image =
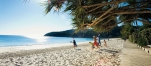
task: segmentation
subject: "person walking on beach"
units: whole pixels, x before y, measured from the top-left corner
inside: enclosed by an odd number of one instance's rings
[[[107,47],[107,44],[105,40],[104,41],[104,46]]]
[[[77,48],[77,45],[75,39],[73,37],[73,42],[74,48],[74,50],[76,46]]]
[[[94,46],[98,48],[99,48],[99,46],[97,42],[97,37],[95,36],[93,36],[94,40]]]
[[[99,46],[101,46],[100,35],[99,33],[98,38],[98,42]]]

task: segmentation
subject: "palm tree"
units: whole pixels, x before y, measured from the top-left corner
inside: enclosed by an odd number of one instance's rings
[[[46,7],[45,12],[46,10],[46,14],[51,11],[52,7],[54,7],[58,9],[57,11],[59,11],[64,4],[65,6],[65,7],[64,11],[67,12],[67,11],[70,12],[71,17],[72,15],[73,25],[78,29],[93,28],[97,30],[98,31],[108,31],[118,24],[117,19],[116,17],[118,16],[120,17],[120,21],[126,23],[131,23],[137,20],[143,21],[144,24],[151,24],[150,21],[150,17],[148,20],[149,15],[146,17],[145,17],[146,15],[151,13],[151,1],[149,0],[48,0],[48,1],[45,5]],[[142,15],[145,15],[144,17],[140,16]]]

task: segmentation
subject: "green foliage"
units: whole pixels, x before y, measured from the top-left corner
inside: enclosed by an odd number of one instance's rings
[[[92,28],[99,32],[107,32],[114,28],[118,23],[117,21],[122,21],[120,23],[127,23],[131,24],[132,23],[136,20],[142,20],[143,24],[151,24],[150,22],[151,16],[150,4],[150,0],[49,0],[44,3],[45,9],[46,14],[50,12],[53,8],[54,7],[57,9],[53,11],[59,12],[62,8],[64,12],[68,12],[71,17],[73,23],[72,23],[75,28],[78,29]],[[119,19],[117,20],[117,17],[119,17]],[[128,37],[128,35],[124,36],[127,37]],[[52,1],[51,2],[51,3],[48,2]],[[27,0],[23,0],[25,1]],[[119,6],[116,6],[117,5]]]
[[[131,26],[130,24],[125,24],[127,25],[124,25],[121,31],[122,38],[128,38],[129,40],[130,41],[134,43],[136,43],[140,45],[140,46],[144,46],[149,45],[151,44],[151,28],[148,28],[151,26],[145,26],[147,25],[141,26],[142,27],[137,26],[137,30],[135,26]]]
[[[131,38],[131,42],[136,43],[136,41],[138,37],[136,36],[138,36],[138,32],[133,32]]]
[[[141,26],[139,30],[132,33],[133,34],[129,36],[129,40],[134,43],[136,43],[141,46],[143,46],[150,45],[151,43],[151,28],[147,28],[147,27],[144,28],[144,25],[142,28]],[[144,29],[142,29],[143,27]],[[142,31],[139,31],[140,30]]]
[[[133,42],[132,37],[132,35],[129,35],[129,41]]]
[[[141,37],[139,38],[137,38],[137,44],[141,46],[146,46],[147,45],[146,40]]]
[[[124,26],[121,31],[122,38],[127,38],[128,40],[129,36],[130,35],[134,32],[134,28],[135,27],[131,26],[131,24],[128,24],[124,25]]]
[[[147,45],[151,44],[151,37],[150,39],[151,35],[151,28],[147,28],[149,29],[145,29],[140,32],[140,35],[143,39]]]

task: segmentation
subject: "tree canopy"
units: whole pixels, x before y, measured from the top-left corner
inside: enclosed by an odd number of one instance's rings
[[[69,13],[72,17],[71,16],[73,26],[77,29],[81,29],[92,28],[97,31],[100,32],[110,31],[112,28],[116,26],[120,23],[135,23],[136,20],[143,22],[143,24],[147,24],[151,25],[151,1],[149,0],[49,0],[43,5],[46,7],[45,12],[46,14],[50,12],[53,9],[51,8],[55,8],[54,12],[60,12],[60,9],[64,9],[64,12],[69,12]],[[137,25],[137,22],[136,23]]]

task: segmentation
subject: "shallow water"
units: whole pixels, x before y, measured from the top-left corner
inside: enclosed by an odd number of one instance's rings
[[[71,37],[48,37],[34,38],[30,38],[22,36],[14,35],[0,35],[0,46],[17,46],[28,45],[43,44],[58,44],[69,43],[73,40],[72,39]],[[77,43],[80,42],[91,41],[94,39],[90,38],[75,38],[75,39]]]

